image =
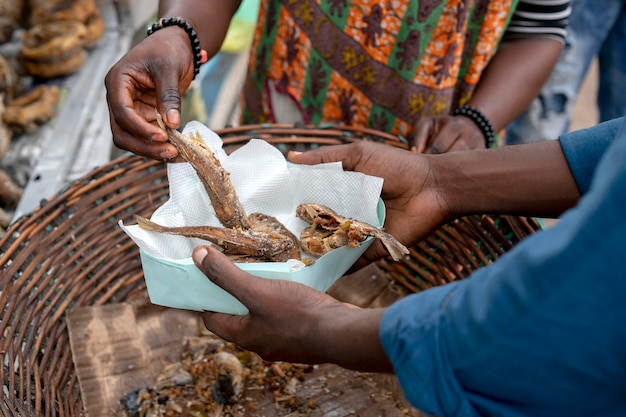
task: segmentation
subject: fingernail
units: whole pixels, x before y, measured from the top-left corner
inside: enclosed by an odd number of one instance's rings
[[[201,265],[204,259],[208,253],[208,251],[206,247],[200,247],[193,251],[192,257],[194,261],[197,265]]]
[[[177,156],[177,154],[171,155],[173,154],[169,151],[164,151],[160,153],[159,156],[164,162],[174,162]]]
[[[292,151],[290,152],[294,155],[299,155],[303,153],[300,151]]]
[[[172,125],[177,126],[180,124],[180,114],[177,110],[173,109],[169,109],[166,114],[166,118],[168,122],[168,124]]]

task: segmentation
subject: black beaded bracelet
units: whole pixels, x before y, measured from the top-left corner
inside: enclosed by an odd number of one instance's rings
[[[493,147],[495,140],[495,135],[493,127],[489,120],[476,108],[472,106],[468,105],[464,105],[464,106],[457,108],[451,112],[451,115],[454,116],[460,115],[465,116],[471,119],[480,129],[484,135],[485,139],[486,147],[489,148]]]
[[[161,18],[150,26],[147,31],[147,36],[151,35],[155,32],[165,27],[172,26],[180,26],[188,35],[190,40],[194,58],[194,80],[199,71],[201,65],[207,61],[207,54],[205,50],[201,49],[199,39],[196,32],[191,25],[182,17],[171,17],[167,18]]]

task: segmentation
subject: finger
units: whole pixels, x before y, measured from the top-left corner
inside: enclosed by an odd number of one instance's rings
[[[247,316],[243,315],[232,315],[223,313],[211,312],[203,312],[202,317],[204,324],[207,329],[223,339],[229,341],[234,341],[238,335],[245,331]]]
[[[441,154],[450,151],[455,142],[456,142],[462,137],[462,133],[451,124],[445,124],[439,131],[436,136],[433,137],[430,143],[425,150],[424,153],[431,154]]]
[[[289,151],[288,156],[288,160],[294,163],[308,165],[312,165],[324,163],[339,162],[344,160],[352,154],[350,150],[351,145],[333,145],[331,146],[325,146],[312,150],[304,152],[299,152]]]
[[[193,261],[196,265],[212,282],[232,295],[248,308],[253,307],[254,301],[262,291],[259,282],[260,278],[255,277],[237,267],[228,257],[219,251],[209,246],[200,246],[195,248],[192,254]]]
[[[431,136],[431,132],[434,127],[434,120],[429,118],[425,119],[422,119],[415,124],[413,130],[412,130],[410,139],[411,151],[418,153],[424,153],[427,148],[429,144],[429,139]]]
[[[119,76],[112,69],[107,76],[105,83],[107,87],[106,98],[109,108],[112,126],[118,127],[120,131],[126,131],[131,137],[144,138],[148,140],[163,141],[167,141],[167,135],[157,126],[150,123],[150,119],[143,116],[143,109],[140,107],[145,106],[142,102],[135,103],[134,99],[138,96],[142,95],[137,89],[134,81],[127,76]]]
[[[111,121],[111,128],[113,136],[113,143],[119,148],[133,153],[139,155],[145,156],[156,160],[171,161],[175,159],[178,155],[177,150],[170,144],[166,142],[151,141],[151,136],[145,139],[140,139],[131,132],[121,129],[113,119]],[[144,132],[134,134],[146,134]]]
[[[473,146],[466,140],[458,140],[453,143],[453,145],[449,148],[448,152],[466,150],[478,148],[477,146]]]
[[[165,123],[169,128],[176,129],[180,127],[181,121],[180,110],[181,112],[180,79],[176,71],[166,70],[159,77],[155,79],[156,101],[157,108]]]

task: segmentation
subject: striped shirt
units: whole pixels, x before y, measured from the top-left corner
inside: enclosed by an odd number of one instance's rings
[[[571,13],[570,0],[520,0],[509,25],[506,32],[506,38],[512,38],[527,37],[532,36],[553,38],[564,42],[569,15]]]

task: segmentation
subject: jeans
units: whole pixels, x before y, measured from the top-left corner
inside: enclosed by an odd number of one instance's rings
[[[572,112],[579,90],[594,57],[598,57],[599,69],[599,86],[597,100],[600,122],[626,115],[626,0],[571,0],[572,8],[565,45],[555,69],[543,87],[539,95],[531,104],[527,110],[508,126],[506,133],[506,144],[519,144],[554,139],[569,129]]]

